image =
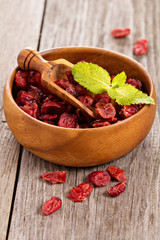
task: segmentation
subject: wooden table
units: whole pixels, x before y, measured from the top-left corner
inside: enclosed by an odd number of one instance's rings
[[[159,94],[160,68],[160,0],[154,0],[76,0],[72,1],[68,0],[23,0],[0,0],[0,109],[0,240],[52,240],[79,240],[83,239],[92,240],[160,240],[160,126],[160,98]],[[6,123],[3,111],[3,91],[6,78],[9,73],[16,65],[16,57],[19,51],[27,46],[41,50],[64,46],[93,46],[118,51],[137,60],[148,70],[155,84],[157,95],[157,112],[153,127],[144,141],[134,151],[111,163],[89,168],[72,168],[55,165],[37,157],[24,148],[15,140]],[[90,172],[97,170],[104,170],[111,165],[118,166],[127,172],[128,179],[125,193],[116,198],[109,198],[106,193],[107,188],[96,188],[89,198],[81,203],[74,203],[65,196],[70,189],[83,181]],[[39,175],[45,171],[65,170],[67,174],[67,180],[65,184],[50,185],[39,179]],[[41,207],[46,200],[50,199],[53,194],[62,199],[63,206],[60,210],[49,216],[44,216],[41,212]],[[148,38],[150,48],[147,55],[134,56],[132,50],[134,42],[140,38]],[[119,27],[130,27],[131,35],[123,39],[115,39],[110,35],[110,30]]]

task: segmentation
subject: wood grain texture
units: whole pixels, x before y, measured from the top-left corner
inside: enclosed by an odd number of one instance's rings
[[[17,65],[16,61],[16,57],[19,49],[31,44],[33,47],[37,47],[38,41],[44,4],[43,0],[39,1],[39,5],[37,6],[36,1],[19,1],[21,0],[11,1],[9,0],[5,1],[1,0],[0,3],[0,41],[1,45],[0,52],[0,115],[0,180],[0,240],[6,239],[7,228],[8,226],[9,217],[13,194],[18,162],[20,150],[20,146],[14,138],[9,129],[6,123],[5,118],[3,112],[3,93],[5,81],[10,71]]]
[[[118,51],[136,59],[148,70],[155,83],[157,94],[157,113],[155,121],[151,131],[144,141],[134,150],[120,159],[109,164],[102,165],[98,167],[82,168],[67,168],[49,163],[33,155],[26,150],[23,152],[19,178],[13,213],[9,235],[9,240],[20,239],[26,240],[33,239],[79,240],[84,239],[95,240],[99,239],[104,240],[108,239],[113,240],[139,240],[143,239],[148,240],[159,240],[160,232],[160,177],[160,135],[159,124],[160,108],[159,104],[160,100],[159,91],[160,67],[160,57],[158,53],[160,52],[160,4],[159,0],[148,1],[144,0],[140,1],[136,0],[99,0],[73,1],[72,3],[68,0],[63,1],[48,0],[47,3],[40,45],[41,50],[56,47],[73,45],[80,46],[96,46]],[[72,187],[86,180],[87,174],[95,170],[104,170],[110,165],[114,165],[120,167],[126,171],[128,178],[126,190],[124,194],[116,198],[111,198],[107,196],[106,191],[108,187],[100,188],[96,188],[89,198],[84,203],[73,203],[65,196]],[[57,170],[67,170],[67,180],[65,184],[50,185],[39,179],[39,175],[46,171],[54,171]],[[63,207],[60,210],[49,216],[43,216],[41,212],[41,206],[46,200],[50,199],[52,195],[62,198]],[[133,43],[139,38],[145,38],[149,40],[150,49],[147,55],[134,57],[132,51]],[[110,29],[119,27],[131,27],[132,34],[125,39],[113,39],[110,34]],[[117,182],[112,182],[109,186],[113,185]]]

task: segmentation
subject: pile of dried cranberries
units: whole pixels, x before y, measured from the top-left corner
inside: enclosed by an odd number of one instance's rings
[[[67,128],[90,128],[101,127],[110,125],[127,118],[138,112],[142,105],[143,104],[135,105],[127,105],[121,106],[113,102],[110,97],[106,93],[100,94],[95,95],[94,97],[90,95],[88,91],[74,80],[71,72],[65,72],[68,80],[62,79],[56,82],[56,84],[78,99],[80,101],[87,107],[93,107],[98,115],[98,119],[95,120],[87,114],[81,110],[76,108],[62,100],[44,88],[41,83],[41,76],[38,72],[32,71],[26,71],[18,70],[15,76],[15,79],[13,87],[13,96],[18,106],[24,111],[31,116],[43,122],[54,125]],[[125,82],[132,85],[141,91],[142,85],[141,81],[129,78]],[[112,80],[114,77],[112,75]]]
[[[120,182],[114,186],[109,188],[108,190],[108,194],[112,197],[114,197],[118,196],[125,191],[127,177],[125,175],[125,171],[117,167],[113,166],[109,166],[106,170],[107,171],[95,171],[89,174],[88,177],[88,181],[90,182],[84,182],[73,188],[72,188],[67,196],[70,199],[74,202],[81,202],[85,200],[90,195],[94,188],[94,186],[98,187],[102,187],[107,185],[111,182],[111,178],[115,179]],[[42,174],[39,176],[50,183],[50,184],[63,183],[66,181],[66,172],[64,171],[57,171],[55,172],[51,172],[53,173],[47,172]],[[62,206],[62,202],[60,198],[53,196],[52,197],[52,198],[43,204],[42,208],[42,212],[46,215],[48,215],[56,211]]]

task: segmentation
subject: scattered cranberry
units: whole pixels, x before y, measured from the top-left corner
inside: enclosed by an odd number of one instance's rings
[[[125,191],[126,186],[126,182],[120,182],[122,183],[118,183],[118,184],[114,186],[109,188],[108,190],[108,194],[112,197],[114,197],[118,196]]]
[[[64,183],[66,180],[66,172],[64,171],[56,171],[54,172],[47,172],[40,175],[40,177],[49,182],[51,183],[49,184]]]
[[[121,182],[122,182],[128,179],[127,178],[124,174],[125,174],[125,171],[119,168],[114,166],[111,166],[107,168],[107,172],[109,173],[111,177]]]
[[[149,48],[148,44],[148,40],[146,39],[141,39],[137,40],[133,48],[133,51],[135,55],[147,54],[145,53],[147,53]]]
[[[50,200],[46,201],[42,207],[42,211],[45,215],[49,215],[56,211],[62,206],[62,202],[60,198],[53,196]]]
[[[71,190],[67,196],[69,198],[74,202],[80,202],[85,200],[91,193],[93,191],[93,187],[91,183],[85,182],[83,183],[82,183],[79,185],[71,189]]]
[[[107,172],[103,171],[97,171],[90,173],[88,176],[88,180],[93,184],[96,186],[101,187],[105,186],[110,183],[111,178],[109,174]]]
[[[116,38],[121,38],[125,37],[131,33],[129,32],[131,32],[129,28],[116,28],[118,29],[113,29],[111,32],[112,36]]]

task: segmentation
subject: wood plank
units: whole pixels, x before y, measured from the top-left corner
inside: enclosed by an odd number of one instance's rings
[[[18,240],[41,239],[79,240],[84,239],[95,240],[99,239],[104,240],[108,239],[113,240],[139,240],[143,239],[148,240],[152,239],[158,240],[160,235],[160,207],[159,203],[160,191],[159,187],[160,185],[160,164],[159,160],[160,150],[160,138],[159,121],[160,107],[158,103],[156,118],[152,130],[143,142],[134,150],[120,159],[109,164],[105,164],[97,167],[83,168],[72,168],[55,165],[37,157],[25,150],[23,153],[18,185],[13,214],[9,236],[10,240],[14,239]],[[154,80],[158,94],[160,88],[159,84],[160,72],[159,68],[160,62],[160,47],[159,43],[160,35],[160,23],[159,18],[160,4],[159,0],[147,1],[129,0],[123,1],[111,0],[99,0],[73,1],[71,5],[69,0],[64,1],[48,0],[40,45],[40,50],[48,48],[73,45],[80,46],[90,46],[101,47],[118,51],[134,58],[145,66]],[[114,165],[120,167],[126,171],[128,177],[127,188],[124,194],[116,198],[111,198],[106,195],[107,188],[117,183],[115,182],[110,183],[108,187],[100,188],[96,188],[89,198],[84,203],[73,203],[65,196],[72,187],[86,180],[86,176],[91,172],[95,170],[105,170],[109,165]],[[39,175],[46,171],[67,170],[67,180],[65,184],[50,185],[39,179]],[[60,210],[49,216],[44,216],[41,212],[41,206],[46,200],[50,199],[53,194],[62,199],[63,205]],[[132,52],[132,48],[133,44],[137,39],[145,36],[149,41],[150,49],[147,55],[135,57]],[[130,27],[133,33],[125,39],[113,39],[110,33],[110,29],[119,27]],[[160,102],[160,97],[157,93],[157,101]]]
[[[12,200],[15,181],[17,169],[18,159],[19,158],[20,146],[14,138],[9,129],[5,120],[3,109],[3,91],[6,77],[13,68],[17,65],[16,61],[16,57],[20,49],[29,45],[36,48],[37,47],[41,24],[41,21],[43,12],[44,0],[40,0],[38,6],[36,1],[28,0],[30,1],[18,1],[20,0],[12,1],[10,0],[6,1],[0,0],[0,41],[1,45],[0,52],[1,59],[0,60],[0,137],[0,163],[0,207],[0,239],[5,239],[6,237],[7,230]]]

